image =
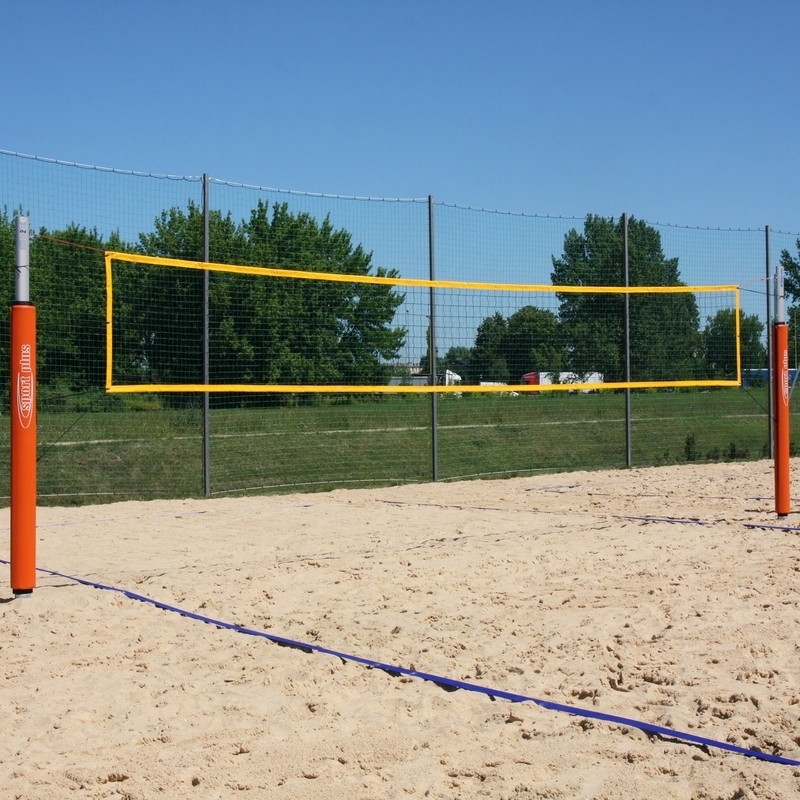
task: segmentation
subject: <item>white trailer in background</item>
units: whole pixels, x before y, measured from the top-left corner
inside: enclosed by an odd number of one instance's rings
[[[544,386],[556,384],[603,384],[603,374],[598,372],[581,373],[569,372],[534,372],[526,373],[523,377],[523,382],[530,385],[539,385]],[[587,393],[594,391],[593,389],[583,388],[580,391]]]

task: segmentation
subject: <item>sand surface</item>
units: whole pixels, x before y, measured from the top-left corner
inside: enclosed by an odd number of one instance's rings
[[[2,673],[0,797],[32,799],[91,798],[496,798],[787,798],[800,796],[800,766],[776,763],[591,717],[600,712],[800,761],[800,534],[800,518],[774,516],[772,464],[759,462],[536,476],[528,478],[259,497],[143,502],[39,510],[37,587],[30,597],[13,597],[7,562],[0,571],[0,666]],[[126,591],[199,615],[361,658],[577,708],[578,715],[464,689],[453,691],[405,672],[394,674],[319,651],[306,652],[141,602]],[[0,511],[0,527],[8,541],[9,511]],[[74,577],[123,591],[77,583]]]

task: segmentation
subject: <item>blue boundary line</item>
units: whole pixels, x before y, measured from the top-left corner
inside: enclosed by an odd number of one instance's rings
[[[761,523],[743,523],[744,527],[752,529],[776,530],[796,533],[800,532],[800,527],[787,526],[781,525]]]
[[[716,524],[720,520],[703,520],[699,518],[682,518],[663,516],[642,516],[620,515],[610,515],[616,519],[621,519],[635,521],[640,521],[658,523],[699,525],[703,526]]]
[[[39,572],[69,580],[84,586],[119,593],[128,598],[149,604],[159,609],[170,612],[223,629],[268,640],[280,646],[289,647],[308,653],[315,653],[336,657],[345,662],[352,662],[371,668],[378,669],[394,677],[405,676],[431,682],[448,691],[463,690],[485,695],[492,699],[504,699],[514,703],[529,702],[545,709],[580,717],[630,727],[658,737],[675,740],[706,748],[718,749],[768,762],[792,766],[800,766],[800,761],[747,748],[694,734],[625,717],[484,686],[447,677],[394,665],[312,644],[306,643],[199,614],[180,608],[132,591],[42,568],[36,568]],[[0,563],[9,564],[6,560],[0,559]]]

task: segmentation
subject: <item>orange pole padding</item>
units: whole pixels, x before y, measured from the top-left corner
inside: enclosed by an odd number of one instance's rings
[[[774,413],[773,440],[775,487],[775,511],[780,516],[789,515],[791,502],[790,491],[790,415],[789,392],[789,348],[788,323],[775,323],[773,327],[773,399]]]
[[[11,587],[15,594],[32,592],[36,584],[36,524],[37,482],[36,355],[36,311],[34,305],[19,303],[11,306],[11,361],[10,378],[11,444],[10,567]]]

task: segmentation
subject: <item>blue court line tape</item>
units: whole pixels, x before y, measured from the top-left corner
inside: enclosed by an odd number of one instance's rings
[[[641,516],[619,515],[610,515],[616,519],[622,519],[636,521],[654,522],[655,523],[661,522],[673,524],[684,524],[707,525],[712,525],[720,521],[710,521],[697,518],[679,518],[664,516]]]
[[[510,508],[483,506],[477,506],[462,504],[448,504],[428,502],[420,502],[389,500],[379,500],[383,504],[399,506],[428,507],[444,509],[451,509],[473,511],[495,511],[521,513],[542,513],[538,509]]]
[[[637,521],[654,522],[661,522],[675,524],[713,525],[727,520],[702,520],[698,518],[681,518],[650,516],[642,516],[612,515],[613,518]],[[765,523],[754,523],[742,522],[743,527],[750,529],[755,529],[774,530],[800,533],[800,527],[788,526]]]
[[[430,682],[447,691],[463,690],[485,695],[491,699],[503,699],[514,703],[529,702],[548,710],[637,729],[664,739],[683,742],[709,749],[717,749],[760,760],[791,766],[800,766],[800,761],[665,727],[617,715],[484,686],[447,677],[394,665],[312,644],[306,643],[199,614],[180,608],[132,591],[38,567],[37,571],[93,588],[119,593],[128,598],[152,605],[156,608],[223,629],[268,640],[280,646],[289,647],[307,653],[316,653],[338,658],[344,662],[351,662],[382,671],[394,677],[405,676]],[[0,563],[10,563],[0,558]]]
[[[743,523],[745,528],[755,529],[776,530],[790,532],[800,533],[800,527],[787,526],[762,523]]]

